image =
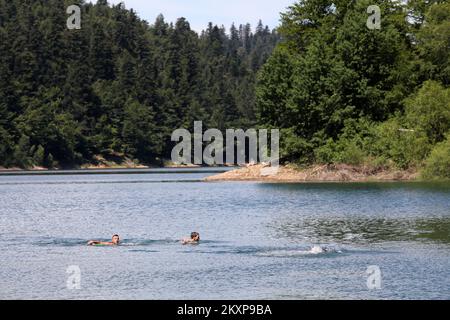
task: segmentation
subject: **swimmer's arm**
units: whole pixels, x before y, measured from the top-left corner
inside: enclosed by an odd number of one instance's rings
[[[185,238],[181,240],[181,243],[184,245],[186,245],[192,243],[194,242],[192,240],[188,238]]]
[[[94,239],[93,241],[89,241],[88,244],[88,245],[92,246],[93,245],[113,245],[113,243],[109,242],[95,241]]]
[[[199,242],[200,241],[196,241],[189,238],[186,238],[182,240],[182,244],[184,245],[193,244],[198,244]]]

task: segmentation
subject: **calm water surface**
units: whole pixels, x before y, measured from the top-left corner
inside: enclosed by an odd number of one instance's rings
[[[0,299],[308,299],[450,299],[450,183],[300,184],[224,183],[203,183],[198,181],[211,173],[196,172],[191,174],[166,174],[31,176],[0,176]],[[89,247],[85,245],[88,239],[109,239],[113,233],[119,233],[124,243],[118,247]],[[382,273],[382,289],[368,290],[366,268],[378,265]],[[81,269],[81,290],[67,289],[67,268],[74,265]],[[181,246],[178,240],[195,230],[200,232],[203,240],[199,246]],[[313,255],[310,250],[315,244],[328,248],[328,252]]]

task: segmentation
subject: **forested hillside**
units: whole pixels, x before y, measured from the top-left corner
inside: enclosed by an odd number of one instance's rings
[[[161,163],[162,159],[170,158],[172,144],[170,140],[172,131],[180,127],[191,128],[194,120],[203,120],[204,126],[222,129],[233,127],[245,128],[255,124],[255,89],[256,73],[265,62],[280,39],[277,33],[260,24],[254,29],[249,25],[232,26],[228,29],[211,24],[200,34],[191,30],[188,21],[182,18],[170,24],[160,15],[156,21],[147,23],[122,5],[111,6],[103,0],[93,4],[82,1],[41,0],[0,0],[0,167],[21,166],[67,167],[92,162],[96,155],[121,155],[136,159],[143,163]],[[73,4],[80,4],[82,11],[81,30],[68,30],[66,8]]]
[[[424,176],[428,178],[439,177],[450,178],[450,2],[446,0],[379,1],[367,0],[350,1],[346,0],[307,0],[298,2],[282,15],[282,24],[279,31],[286,40],[278,46],[260,74],[257,90],[258,124],[268,127],[281,128],[282,146],[282,156],[284,160],[309,164],[313,163],[365,165],[375,168],[425,169]],[[369,15],[366,8],[375,4],[381,8],[381,29],[371,29],[366,26]]]
[[[200,35],[192,30],[184,17],[173,23],[166,22],[162,15],[148,24],[122,5],[111,6],[103,0],[95,4],[78,2],[82,9],[82,29],[68,31],[66,9],[73,1],[0,0],[0,167],[63,167],[95,162],[97,156],[129,157],[145,164],[160,164],[171,156],[171,132],[181,127],[191,129],[195,120],[203,120],[205,128],[239,128],[260,127],[281,129],[281,155],[283,161],[304,164],[346,164],[379,168],[422,170],[425,177],[450,177],[450,0],[411,1],[372,0],[306,0],[295,2],[281,17],[281,26],[274,32],[260,23],[253,31],[250,25],[231,26],[228,30],[210,23]],[[375,4],[381,8],[381,28],[367,28],[368,7]]]

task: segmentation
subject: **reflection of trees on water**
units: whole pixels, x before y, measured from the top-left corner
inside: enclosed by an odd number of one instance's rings
[[[423,238],[435,241],[450,243],[450,218],[444,218],[442,219],[438,219],[418,221],[418,226],[420,229],[420,233],[415,238]]]
[[[274,227],[277,237],[287,238],[291,240],[304,240],[316,242],[365,243],[392,241],[424,241],[428,240],[437,242],[450,243],[450,217],[443,217],[441,218],[400,219],[380,218],[329,218],[305,219],[294,221],[280,221],[271,226]]]

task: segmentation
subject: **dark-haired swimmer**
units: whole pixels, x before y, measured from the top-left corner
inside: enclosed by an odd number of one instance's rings
[[[200,241],[200,234],[197,232],[192,232],[190,238],[186,238],[182,240],[182,244],[184,245],[191,244],[198,244]]]
[[[112,241],[110,242],[105,242],[94,240],[89,241],[88,244],[90,246],[97,246],[95,245],[102,246],[115,246],[119,245],[120,241],[119,235],[116,234],[112,236]]]

